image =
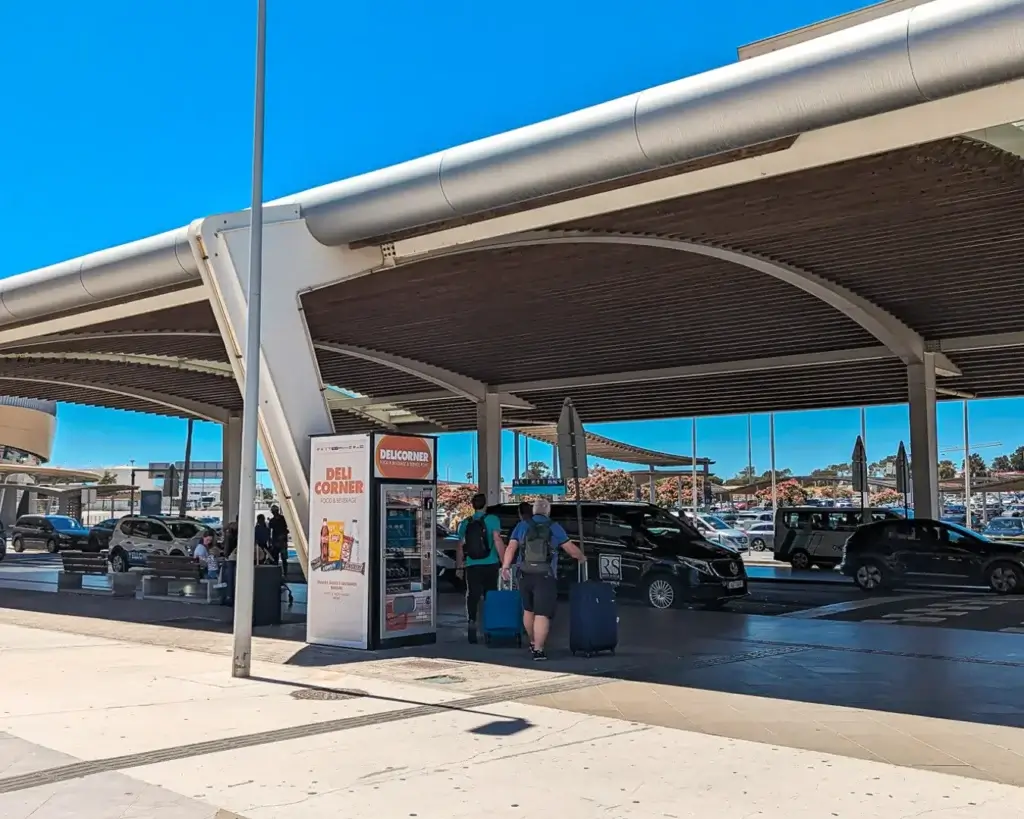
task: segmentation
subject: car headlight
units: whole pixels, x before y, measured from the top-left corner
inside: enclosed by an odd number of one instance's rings
[[[677,560],[682,564],[701,573],[710,575],[713,574],[709,565],[706,561],[682,556],[677,556]]]

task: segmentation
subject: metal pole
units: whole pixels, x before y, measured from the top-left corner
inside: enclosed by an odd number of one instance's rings
[[[694,416],[692,423],[692,464],[691,487],[691,499],[693,515],[695,520],[698,511],[697,490],[697,420]]]
[[[965,523],[968,529],[973,529],[973,519],[971,511],[971,501],[972,491],[971,487],[969,429],[969,417],[968,402],[965,398],[963,402],[963,427],[964,449],[964,463],[963,474],[966,518]]]
[[[513,437],[514,445],[513,449],[514,453],[514,479],[520,479],[522,475],[520,460],[520,433],[517,431],[513,431]]]
[[[135,497],[136,475],[136,470],[133,463],[130,475],[130,481],[131,485],[130,496],[130,515],[134,517],[135,511]]]
[[[247,336],[244,363],[245,377],[243,406],[237,558],[232,674],[235,678],[250,676],[255,552],[253,515],[256,485],[256,463],[259,416],[259,382],[260,366],[263,214],[262,210],[263,182],[265,78],[266,26],[266,0],[257,0],[257,29],[253,143],[252,187],[248,290]]]
[[[181,487],[181,495],[179,507],[179,511],[180,517],[186,517],[187,511],[188,487],[191,468],[191,456],[194,426],[194,419],[190,417],[187,421],[187,433]]]
[[[865,456],[865,464],[870,463],[867,456],[866,421],[866,407],[861,407],[861,411],[860,415],[861,421],[861,439],[864,446]],[[866,483],[865,487],[861,494],[861,506],[862,510],[867,509],[870,503],[870,494]],[[863,518],[866,522],[868,519],[866,513]]]
[[[755,479],[753,472],[752,449],[752,415],[748,414],[748,431],[748,468],[747,472],[748,480],[748,485],[753,483]],[[750,496],[748,492],[747,497],[748,505],[749,507]]]
[[[771,477],[771,499],[773,511],[778,508],[777,491],[776,466],[775,427],[775,420],[774,413],[770,413],[769,418],[770,469]]]

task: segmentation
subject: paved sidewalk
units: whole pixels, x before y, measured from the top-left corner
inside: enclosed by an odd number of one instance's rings
[[[319,817],[453,819],[472,816],[535,817],[556,809],[564,819],[606,814],[627,819],[712,816],[717,819],[854,817],[894,819],[930,814],[945,819],[1007,819],[1020,816],[1024,790],[1011,786],[842,756],[735,739],[527,703],[521,699],[594,691],[601,679],[567,674],[502,686],[477,694],[359,675],[358,667],[308,668],[256,662],[252,681],[231,680],[223,656],[0,624],[0,667],[6,692],[0,707],[0,815],[7,819],[116,819],[263,819]]]

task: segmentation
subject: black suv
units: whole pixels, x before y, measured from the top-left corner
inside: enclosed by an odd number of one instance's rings
[[[858,587],[868,593],[903,583],[984,584],[999,594],[1024,592],[1024,544],[995,541],[953,523],[924,519],[878,521],[860,527],[846,541],[838,571],[853,578]]]
[[[743,563],[737,553],[708,541],[687,523],[650,504],[618,502],[583,502],[584,551],[587,557],[589,577],[613,583],[621,595],[638,596],[654,608],[667,609],[689,603],[700,603],[709,608],[718,608],[747,594],[747,580]],[[553,503],[551,518],[564,527],[570,538],[579,543],[576,506],[570,503]],[[499,517],[506,539],[519,520],[517,504],[499,504],[487,510]],[[576,577],[576,562],[565,555],[559,562],[559,587],[565,592]]]
[[[49,553],[55,553],[62,549],[74,549],[81,550],[88,543],[89,531],[76,519],[63,515],[25,515],[18,519],[11,531],[11,543],[15,552],[21,552],[27,547],[44,547]]]

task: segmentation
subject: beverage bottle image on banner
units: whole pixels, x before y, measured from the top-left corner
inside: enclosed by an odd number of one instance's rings
[[[324,570],[329,561],[329,550],[330,530],[327,519],[323,518],[320,534],[320,570]]]
[[[329,544],[329,561],[336,566],[342,562],[342,546],[344,538],[344,523],[339,521],[331,521],[329,524],[330,531]]]

